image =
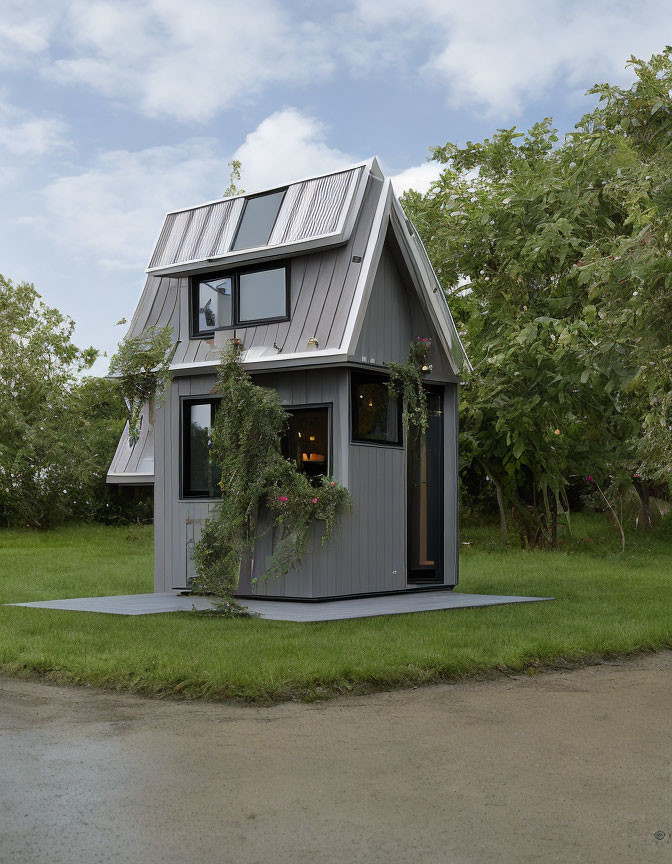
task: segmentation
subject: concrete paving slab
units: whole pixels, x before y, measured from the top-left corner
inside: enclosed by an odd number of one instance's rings
[[[265,619],[301,622],[312,622],[473,607],[545,601],[553,598],[500,595],[486,595],[441,591],[425,592],[313,602],[280,601],[263,599],[246,599],[241,601],[250,611]],[[214,605],[209,598],[168,593],[156,593],[67,599],[8,604],[7,605],[35,608],[93,612],[123,615],[144,615],[171,612],[212,609]]]

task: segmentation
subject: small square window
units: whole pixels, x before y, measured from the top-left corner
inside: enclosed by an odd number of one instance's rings
[[[285,457],[293,462],[299,470],[309,476],[313,485],[319,485],[322,478],[330,473],[330,460],[329,407],[286,408],[289,414],[288,428],[281,442],[282,452]]]
[[[366,373],[351,372],[351,393],[352,437],[353,441],[372,443],[398,445],[402,443],[401,412],[400,399],[391,395],[388,389],[388,380],[385,376]]]
[[[246,200],[245,206],[231,251],[255,248],[267,245],[286,190],[280,191],[253,197]]]
[[[194,312],[193,316],[194,332],[200,334],[211,333],[218,328],[229,326],[233,323],[233,288],[232,277],[223,277],[201,280],[196,283],[194,293]]]
[[[242,324],[260,320],[281,319],[288,317],[287,306],[287,276],[285,266],[277,268],[265,269],[239,273],[239,286],[238,322]]]

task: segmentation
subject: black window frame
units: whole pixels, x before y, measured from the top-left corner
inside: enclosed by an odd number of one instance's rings
[[[218,501],[222,494],[213,496],[200,490],[194,490],[190,489],[189,471],[191,459],[191,440],[187,432],[190,425],[190,419],[188,415],[193,405],[210,405],[213,409],[211,416],[213,421],[215,413],[221,401],[221,397],[199,396],[189,396],[181,398],[180,415],[179,447],[180,451],[180,500],[191,500],[196,499],[210,501]]]
[[[280,188],[250,195],[245,197],[245,203],[237,224],[235,232],[231,242],[230,251],[234,252],[243,252],[249,249],[258,249],[267,246],[276,224],[281,209],[285,199],[288,187],[280,187]],[[252,247],[244,247],[236,250],[236,245],[240,231],[243,225],[249,201],[278,194],[283,193],[267,238],[265,243]]]
[[[326,476],[331,476],[333,465],[333,402],[321,402],[319,403],[304,403],[293,405],[282,405],[283,409],[288,413],[321,409],[327,409],[327,465]],[[306,474],[310,478],[310,475]]]
[[[389,382],[389,375],[369,369],[350,369],[349,381],[350,389],[350,415],[349,419],[350,431],[350,443],[355,445],[402,448],[404,447],[403,421],[403,403],[401,397],[397,396],[397,440],[378,440],[358,437],[356,433],[356,421],[358,417],[359,407],[356,401],[355,387],[357,379],[367,379],[371,381]]]
[[[180,413],[179,446],[180,460],[179,468],[180,472],[180,500],[219,501],[222,495],[212,496],[204,492],[190,490],[188,472],[190,467],[191,445],[190,437],[187,433],[190,423],[188,413],[193,405],[210,404],[214,409],[212,416],[214,421],[214,414],[221,401],[221,397],[217,396],[181,396]],[[333,402],[321,402],[319,403],[304,403],[293,405],[283,405],[284,410],[290,413],[304,410],[327,409],[327,468],[326,475],[330,475],[333,467]]]
[[[221,330],[242,329],[259,325],[289,321],[291,314],[291,268],[289,260],[280,260],[248,265],[232,269],[197,275],[190,278],[190,338],[199,339],[213,338],[216,331]],[[240,302],[240,276],[249,273],[261,272],[267,270],[277,270],[285,268],[285,315],[241,321],[239,316]],[[199,287],[202,282],[210,281],[222,278],[230,278],[232,283],[232,323],[205,330],[198,330],[199,294]]]

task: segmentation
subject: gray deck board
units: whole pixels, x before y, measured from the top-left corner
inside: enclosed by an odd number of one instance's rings
[[[301,622],[312,622],[440,610],[543,601],[553,598],[500,595],[485,595],[440,591],[425,592],[336,600],[311,603],[257,599],[240,601],[252,612],[265,619]],[[212,608],[212,602],[206,597],[176,595],[171,593],[153,593],[100,597],[78,598],[9,604],[5,605],[47,609],[94,612],[123,615],[140,615],[208,609]]]

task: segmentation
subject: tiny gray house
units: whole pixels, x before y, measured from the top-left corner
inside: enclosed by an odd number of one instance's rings
[[[220,351],[232,337],[243,343],[242,364],[258,383],[276,388],[291,418],[284,448],[300,469],[316,479],[331,473],[351,491],[354,503],[329,544],[321,546],[319,529],[300,567],[276,581],[253,580],[263,574],[272,541],[270,532],[257,541],[253,563],[240,577],[239,595],[310,600],[455,586],[458,580],[457,464],[457,377],[468,363],[445,298],[423,246],[374,158],[349,168],[252,195],[222,199],[167,214],[147,271],[148,277],[129,330],[135,336],[151,325],[171,325],[176,348],[171,367],[172,381],[151,423],[146,409],[137,442],[132,448],[123,434],[107,477],[109,484],[154,484],[155,540],[155,592],[186,591],[194,574],[191,551],[210,512],[217,508],[217,486],[209,466],[206,438],[218,403],[212,394]],[[387,392],[387,365],[406,361],[411,340],[431,338],[431,370],[426,376],[430,421],[426,436],[408,443],[401,423],[402,405]]]

